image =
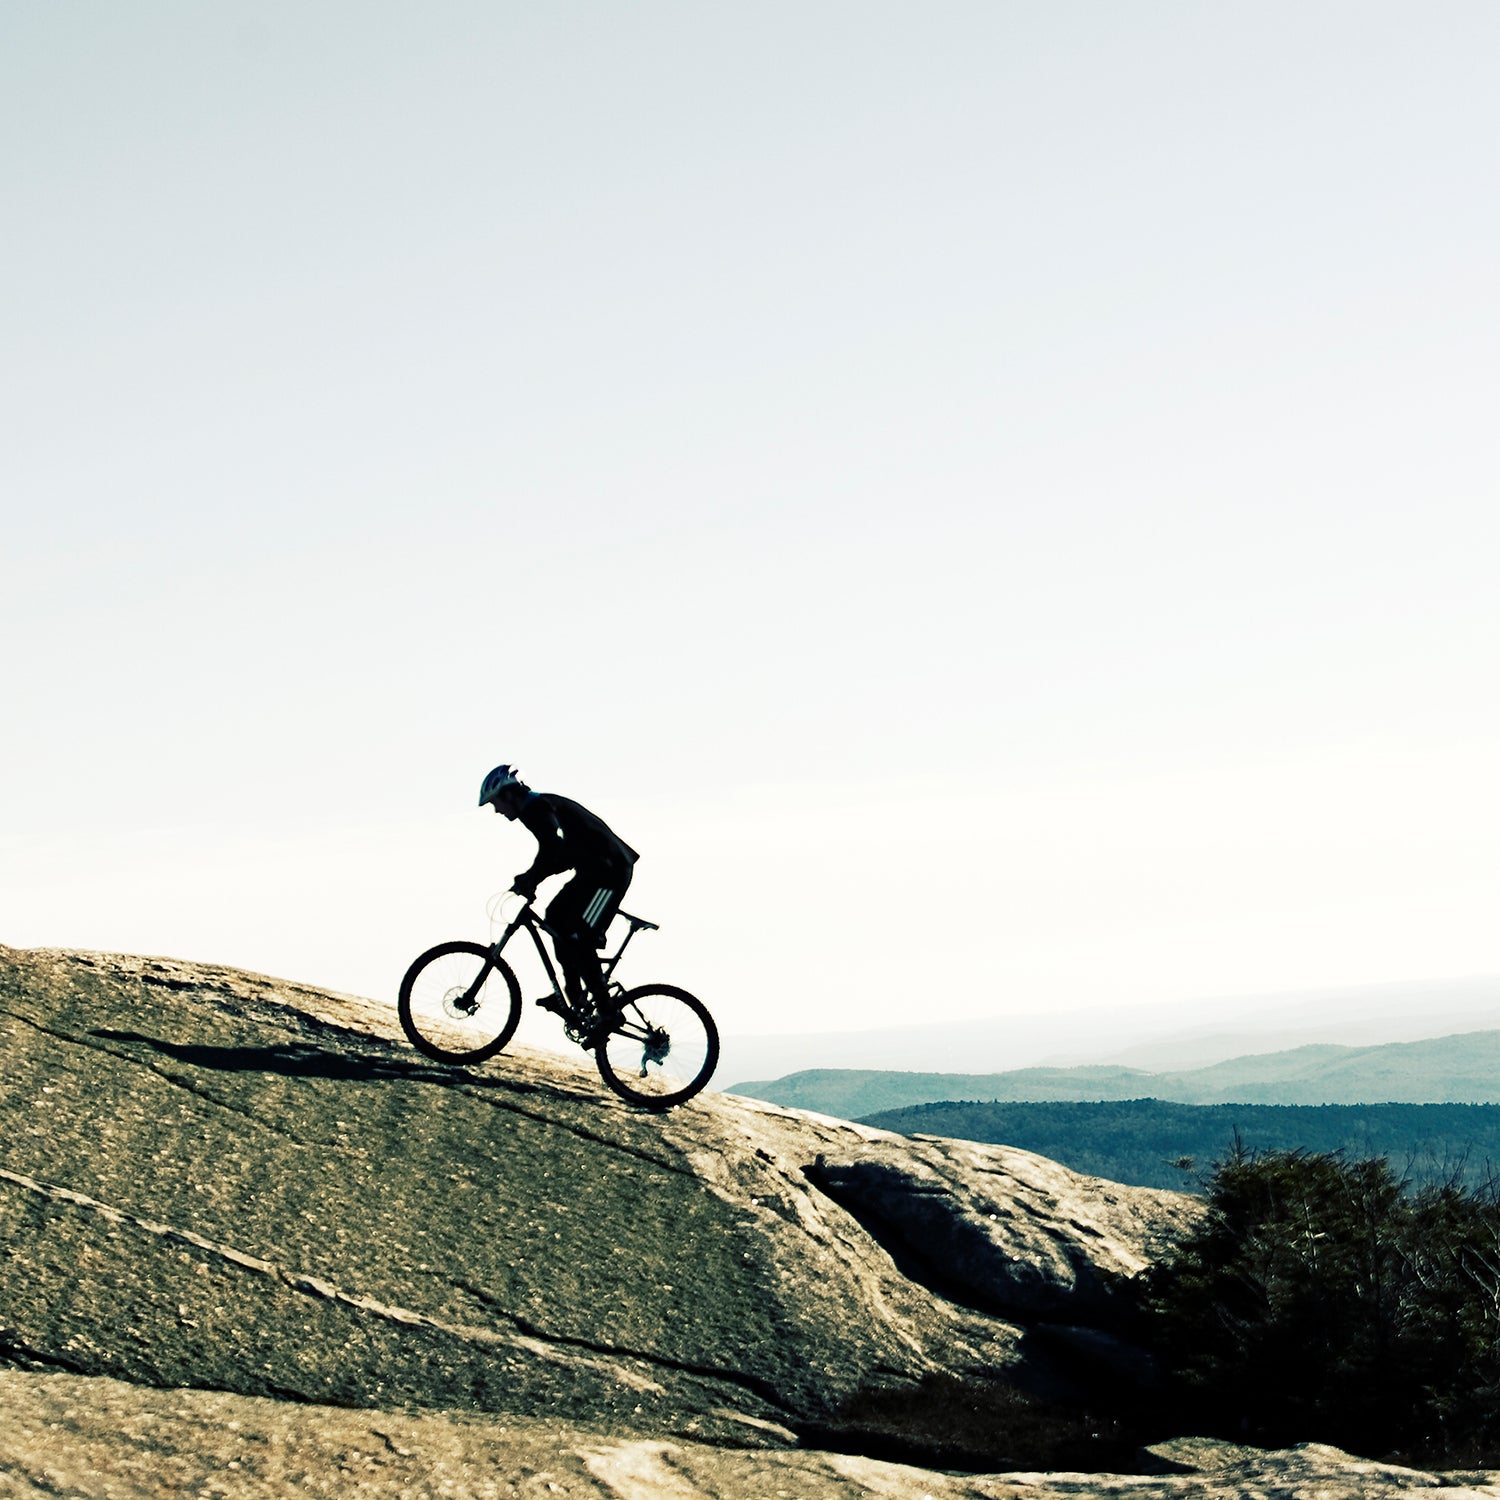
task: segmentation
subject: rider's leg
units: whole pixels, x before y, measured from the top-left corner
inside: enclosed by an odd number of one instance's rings
[[[549,904],[546,917],[564,971],[569,997],[576,1005],[586,992],[601,1009],[607,996],[607,987],[597,950],[603,946],[606,931],[629,884],[630,872],[600,867],[577,872]]]
[[[566,994],[571,1004],[581,1008],[597,990],[599,978],[592,971],[598,964],[584,919],[584,912],[599,887],[591,872],[577,875],[562,888],[547,907],[546,920],[563,975]]]

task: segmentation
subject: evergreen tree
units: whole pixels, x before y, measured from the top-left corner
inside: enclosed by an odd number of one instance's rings
[[[1252,1155],[1238,1141],[1208,1181],[1208,1211],[1201,1225],[1149,1281],[1148,1300],[1155,1348],[1199,1424],[1222,1435],[1277,1445],[1300,1441],[1330,1442],[1366,1454],[1451,1462],[1500,1453],[1496,1400],[1500,1385],[1500,1208],[1492,1191],[1467,1189],[1455,1181],[1411,1192],[1383,1158],[1348,1161],[1340,1153],[1272,1152]]]

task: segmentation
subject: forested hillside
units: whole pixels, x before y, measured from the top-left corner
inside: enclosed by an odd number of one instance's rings
[[[889,1130],[1011,1145],[1058,1160],[1075,1170],[1132,1185],[1198,1191],[1201,1175],[1239,1139],[1248,1150],[1347,1151],[1354,1155],[1387,1157],[1397,1173],[1422,1183],[1445,1180],[1457,1170],[1470,1185],[1485,1181],[1500,1163],[1500,1105],[1404,1104],[1301,1106],[1238,1104],[1194,1106],[1153,1099],[1096,1102],[942,1102],[873,1113],[861,1122]]]
[[[882,1111],[941,1101],[972,1100],[1046,1101],[1155,1099],[1202,1105],[1242,1102],[1263,1104],[1500,1103],[1500,1031],[1490,1030],[1373,1046],[1310,1045],[1276,1053],[1248,1055],[1194,1070],[1154,1073],[1118,1066],[1040,1067],[985,1074],[852,1070],[805,1070],[773,1081],[733,1083],[728,1091],[787,1106],[856,1119]]]

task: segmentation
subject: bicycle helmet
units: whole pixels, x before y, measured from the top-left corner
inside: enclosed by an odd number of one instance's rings
[[[509,787],[514,786],[524,788],[514,768],[509,765],[503,764],[496,767],[487,774],[482,783],[479,801],[481,807],[493,802],[495,798]]]

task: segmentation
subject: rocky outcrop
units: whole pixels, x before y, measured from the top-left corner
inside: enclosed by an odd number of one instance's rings
[[[1142,1199],[1139,1190],[1082,1178],[1059,1165],[1020,1151],[928,1137],[881,1137],[871,1132],[852,1149],[847,1141],[838,1155],[821,1152],[807,1171],[808,1180],[839,1204],[888,1249],[907,1276],[966,1306],[1025,1323],[1110,1321],[1129,1281],[1168,1245],[1174,1232],[1184,1227],[1193,1210],[1156,1194]]]
[[[593,1069],[547,1054],[504,1055],[474,1073],[431,1064],[406,1048],[388,1008],[217,967],[92,954],[0,952],[0,1018],[8,1062],[0,1092],[0,1220],[7,1266],[0,1306],[0,1349],[12,1362],[160,1385],[193,1385],[312,1401],[467,1408],[631,1421],[644,1430],[773,1443],[870,1382],[917,1381],[935,1372],[996,1372],[1018,1363],[1025,1324],[1040,1319],[1089,1324],[1107,1311],[1108,1287],[1140,1268],[1196,1206],[1171,1194],[1099,1185],[1025,1152],[899,1137],[728,1096],[709,1096],[660,1118],[632,1110],[603,1090]]]
[[[1366,1462],[1317,1444],[1274,1453],[1197,1440],[1160,1445],[1160,1458],[1177,1472],[1156,1476],[1069,1473],[949,1474],[852,1455],[803,1450],[725,1447],[529,1417],[496,1418],[322,1407],[217,1392],[149,1389],[111,1380],[0,1371],[0,1492],[17,1500],[50,1500],[59,1495],[116,1500],[156,1500],[164,1494],[209,1495],[228,1500],[280,1500],[289,1494],[399,1500],[415,1497],[628,1500],[1043,1500],[1112,1497],[1127,1500],[1362,1500],[1441,1488],[1453,1500],[1500,1498],[1500,1474],[1437,1474]]]
[[[380,1493],[669,1495],[1050,1493],[1035,1476],[965,1482],[797,1447],[806,1434],[830,1434],[862,1392],[931,1391],[937,1381],[1057,1379],[1059,1347],[1097,1368],[1130,1369],[1115,1323],[1130,1282],[1202,1209],[1194,1198],[1100,1182],[1009,1148],[898,1136],[727,1095],[708,1095],[662,1117],[633,1111],[605,1090],[591,1067],[544,1053],[505,1054],[473,1072],[433,1065],[407,1048],[390,1007],[220,967],[113,955],[0,949],[0,1350],[7,1414],[26,1412],[30,1437],[0,1436],[8,1493],[99,1493],[84,1478],[115,1423],[122,1477],[157,1438],[183,1463],[187,1490],[214,1471],[232,1493],[271,1494],[295,1468],[309,1493],[353,1493],[336,1475],[356,1472]],[[502,1449],[516,1484],[479,1475]],[[454,1479],[446,1490],[410,1477],[437,1464]],[[256,1448],[226,1435],[257,1432]]]

